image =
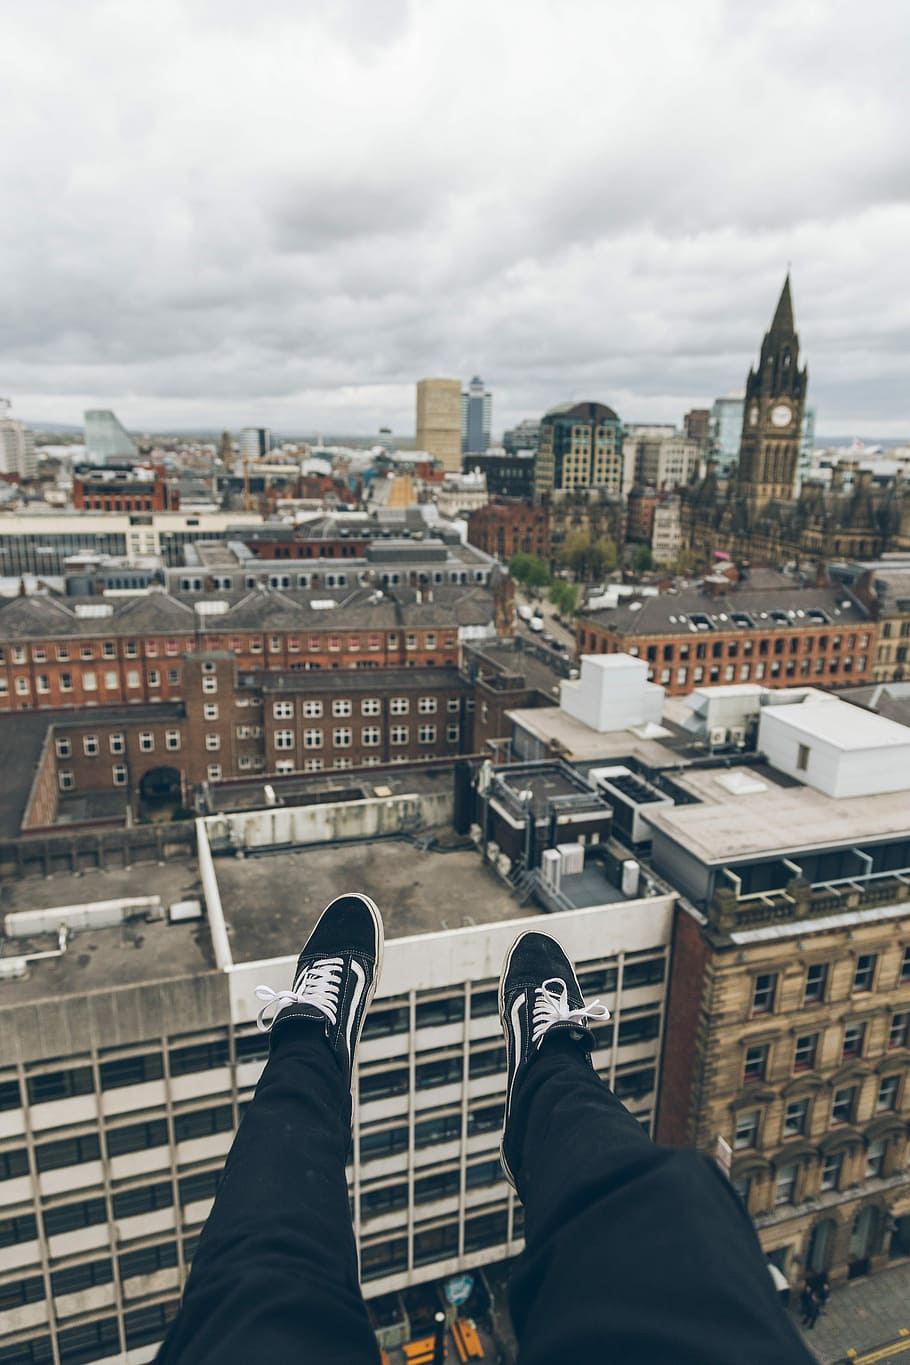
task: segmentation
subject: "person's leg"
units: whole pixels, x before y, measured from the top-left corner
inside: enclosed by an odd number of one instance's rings
[[[520,1365],[550,1365],[554,1359],[604,1359],[615,1365],[646,1360],[653,1365],[802,1365],[812,1360],[780,1304],[751,1223],[732,1187],[712,1162],[690,1150],[656,1146],[592,1069],[582,995],[570,963],[552,938],[531,933],[519,939],[506,963],[500,991],[510,1070],[502,1159],[524,1203],[526,1248],[513,1276],[512,1313],[520,1345]],[[552,980],[566,983],[565,997],[559,1002]],[[538,990],[549,979],[549,1005]],[[533,1038],[535,1007],[539,1037]]]
[[[379,1352],[360,1290],[345,1170],[351,1137],[351,1063],[381,963],[382,933],[378,913],[366,897],[345,896],[332,903],[313,932],[298,962],[293,991],[279,993],[266,1008],[274,1007],[270,1057],[233,1144],[187,1280],[181,1308],[158,1355],[159,1365],[237,1365],[276,1359],[321,1362],[379,1362]]]

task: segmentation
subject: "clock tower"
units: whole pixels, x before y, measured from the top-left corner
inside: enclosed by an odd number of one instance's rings
[[[795,497],[800,437],[807,386],[807,368],[799,369],[799,340],[794,325],[790,281],[788,272],[771,325],[763,340],[758,369],[750,369],[747,381],[737,477],[737,493],[747,501],[751,512],[758,513],[773,499],[789,500]]]

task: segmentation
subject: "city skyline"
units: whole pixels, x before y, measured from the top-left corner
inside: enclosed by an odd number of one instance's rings
[[[908,98],[901,66],[910,20],[897,6],[875,5],[875,22],[820,5],[743,7],[718,3],[603,7],[579,0],[558,14],[546,7],[371,4],[350,0],[327,15],[273,1],[255,26],[240,7],[166,3],[140,25],[96,4],[76,13],[45,0],[5,21],[10,70],[5,172],[0,390],[31,420],[76,421],[83,408],[114,407],[133,430],[205,425],[410,431],[415,380],[423,374],[484,375],[495,395],[498,430],[567,400],[602,400],[626,419],[670,420],[739,386],[790,261],[820,432],[901,438],[910,426],[904,376],[910,315],[901,267],[910,218],[905,128]],[[45,43],[49,19],[60,39],[52,54]]]

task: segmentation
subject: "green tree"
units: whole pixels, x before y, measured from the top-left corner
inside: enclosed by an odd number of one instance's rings
[[[618,559],[616,546],[613,541],[605,537],[601,537],[594,542],[591,552],[591,578],[602,578],[616,570]]]
[[[549,570],[545,562],[538,557],[527,553],[517,553],[509,562],[509,572],[515,580],[528,588],[537,588],[546,586],[550,580]]]
[[[640,545],[635,552],[633,559],[633,568],[638,573],[643,573],[649,571],[653,568],[653,557],[650,548],[645,545]]]
[[[571,616],[576,610],[579,592],[579,585],[556,579],[549,587],[549,599],[557,609],[562,616]]]

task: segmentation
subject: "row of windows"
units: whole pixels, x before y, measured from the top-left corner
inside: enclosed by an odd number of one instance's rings
[[[32,645],[31,657],[34,662],[44,662],[48,660],[52,647],[57,661],[65,662],[76,657],[88,661],[98,657],[104,659],[117,659],[117,646],[114,640],[101,641],[100,648],[93,642],[84,642],[77,647],[69,642],[61,642],[54,645]],[[161,653],[174,657],[192,646],[192,636],[184,640],[169,638],[162,642],[155,639],[149,639],[142,642],[145,657],[156,657]],[[7,652],[11,663],[20,664],[27,662],[26,647],[17,645],[8,647],[0,646],[0,663],[7,663]],[[124,641],[123,651],[126,658],[138,658],[140,653],[140,642],[133,640]],[[163,643],[164,649],[158,647]]]
[[[97,1132],[40,1143],[35,1148],[36,1167],[39,1173],[101,1159],[101,1142]],[[168,1140],[167,1119],[158,1118],[107,1130],[105,1141],[108,1158],[167,1144]],[[232,1130],[234,1126],[232,1105],[225,1105],[176,1115],[173,1120],[173,1141],[177,1143]],[[24,1148],[0,1153],[0,1181],[28,1174],[27,1152]]]
[[[845,1063],[862,1057],[866,1048],[868,1033],[867,1023],[863,1021],[845,1022],[838,1061]],[[752,1084],[766,1079],[769,1070],[771,1051],[771,1043],[759,1043],[746,1048],[743,1078],[745,1084]],[[820,1033],[813,1032],[796,1036],[794,1044],[792,1071],[797,1073],[814,1069],[818,1060]],[[910,1011],[893,1012],[890,1023],[887,1046],[889,1050],[905,1048],[910,1040]]]
[[[57,1337],[60,1365],[82,1365],[117,1354],[120,1348],[120,1338],[117,1317],[110,1317],[58,1330]],[[180,1300],[129,1310],[124,1315],[124,1326],[127,1348],[131,1350],[159,1341],[176,1315]],[[50,1336],[46,1334],[12,1346],[0,1346],[0,1365],[49,1365],[53,1358]]]
[[[331,732],[332,748],[352,747],[354,733],[352,727],[334,727]],[[360,732],[360,744],[365,747],[379,747],[382,739],[382,731],[380,726],[362,726]],[[296,746],[295,732],[287,728],[274,731],[274,746],[276,750],[293,750]],[[308,749],[323,748],[326,733],[322,729],[308,728],[303,731],[303,746]],[[389,728],[389,737],[391,745],[404,745],[409,742],[410,730],[408,726],[392,724]],[[418,743],[435,743],[437,738],[437,726],[433,724],[422,724],[417,729]],[[458,741],[460,734],[458,722],[446,725],[446,741],[452,743]]]
[[[400,1182],[373,1187],[367,1186],[361,1193],[361,1218],[366,1219],[406,1207],[408,1203],[408,1187],[406,1183]],[[416,1176],[414,1180],[413,1203],[431,1202],[458,1194],[460,1190],[461,1176],[458,1167],[446,1170],[433,1172],[424,1176]],[[473,1163],[465,1169],[465,1189],[480,1188],[500,1183],[504,1177],[498,1157]]]
[[[692,660],[749,658],[757,654],[761,658],[784,655],[813,654],[817,648],[820,654],[830,649],[835,653],[840,653],[842,646],[851,656],[857,650],[864,651],[869,648],[870,638],[869,633],[843,635],[805,635],[785,637],[780,635],[750,639],[716,640],[710,643],[703,641],[696,644],[686,642],[644,646],[632,645],[625,651],[637,655],[641,652],[648,662],[684,662]],[[625,647],[622,641],[609,640],[598,632],[580,629],[578,635],[580,649],[587,644],[593,647],[609,643],[612,650],[621,650]]]
[[[331,704],[331,713],[334,718],[352,717],[354,704],[351,699],[335,699]],[[359,713],[363,716],[378,716],[382,714],[382,700],[376,697],[361,699]],[[303,718],[321,718],[325,712],[325,706],[322,700],[305,700],[302,704]],[[273,716],[277,719],[292,719],[296,710],[293,701],[277,701],[272,704]],[[388,699],[388,711],[393,715],[409,714],[410,709],[410,699],[406,697],[392,697]],[[422,714],[436,714],[438,707],[437,696],[422,696],[417,699],[417,713]],[[461,707],[458,697],[448,697],[446,701],[446,709],[451,713],[457,713]]]
[[[94,692],[99,690],[99,674],[93,670],[81,670],[78,680],[83,691]],[[119,691],[121,686],[119,674],[112,670],[103,672],[101,680],[102,689],[109,692]],[[21,697],[31,695],[31,683],[29,677],[19,676],[14,679],[14,692]],[[142,687],[142,679],[138,669],[127,669],[125,676],[126,689],[135,690]],[[74,674],[65,670],[58,675],[59,691],[64,692],[74,691]],[[38,674],[35,680],[35,689],[38,694],[48,694],[51,690],[50,675]],[[162,686],[162,672],[156,668],[147,671],[146,683],[151,689]],[[168,686],[179,686],[181,679],[181,669],[167,669]],[[6,695],[9,690],[7,678],[0,675],[0,695]]]
[[[413,1264],[418,1265],[452,1257],[458,1253],[459,1225],[456,1220],[422,1229],[419,1224],[415,1227],[413,1239]],[[361,1251],[361,1274],[364,1281],[407,1270],[407,1240],[404,1236],[365,1244]],[[508,1210],[504,1207],[490,1212],[477,1212],[464,1220],[464,1251],[468,1252],[505,1243],[508,1235]],[[523,1214],[517,1205],[513,1214],[513,1236],[517,1238],[523,1235]]]
[[[752,1015],[757,1016],[774,1012],[779,993],[780,973],[774,972],[757,974],[753,981]],[[830,963],[814,963],[807,966],[803,992],[803,1005],[809,1005],[825,1001],[828,997],[830,977]],[[871,993],[876,987],[880,956],[874,953],[865,953],[857,956],[852,979],[851,994]],[[899,973],[899,983],[910,983],[910,946],[904,950]]]
[[[126,751],[126,737],[124,733],[118,732],[108,735],[108,748],[111,755],[123,755]],[[98,756],[101,751],[101,743],[97,734],[88,734],[83,736],[82,743],[83,751],[86,756]],[[55,742],[57,758],[70,758],[73,753],[73,740],[69,737],[58,737]],[[178,729],[165,730],[165,748],[173,752],[181,748],[181,737]],[[141,752],[153,752],[155,747],[155,736],[153,732],[139,732],[138,743]]]
[[[817,1192],[823,1193],[857,1185],[862,1180],[872,1180],[894,1173],[893,1162],[888,1160],[889,1138],[882,1137],[871,1141],[866,1145],[861,1169],[857,1170],[855,1158],[847,1163],[848,1154],[851,1158],[861,1142],[858,1137],[851,1152],[844,1148],[822,1155],[817,1170]],[[809,1178],[812,1161],[784,1161],[774,1166],[772,1199],[773,1207],[802,1203],[815,1197],[814,1182]],[[733,1186],[747,1205],[754,1178],[747,1175],[733,1179]],[[802,1170],[804,1179],[799,1179]]]
[[[764,1131],[766,1120],[760,1108],[739,1112],[736,1117],[733,1149],[754,1148],[759,1146],[761,1138],[766,1146],[771,1139]],[[813,1111],[818,1102],[807,1095],[787,1101],[781,1123],[781,1139],[805,1135],[809,1130]],[[860,1090],[859,1084],[838,1088],[834,1093],[827,1121],[831,1126],[855,1123]],[[890,1074],[880,1078],[874,1108],[876,1114],[894,1112],[899,1108],[902,1074]]]

